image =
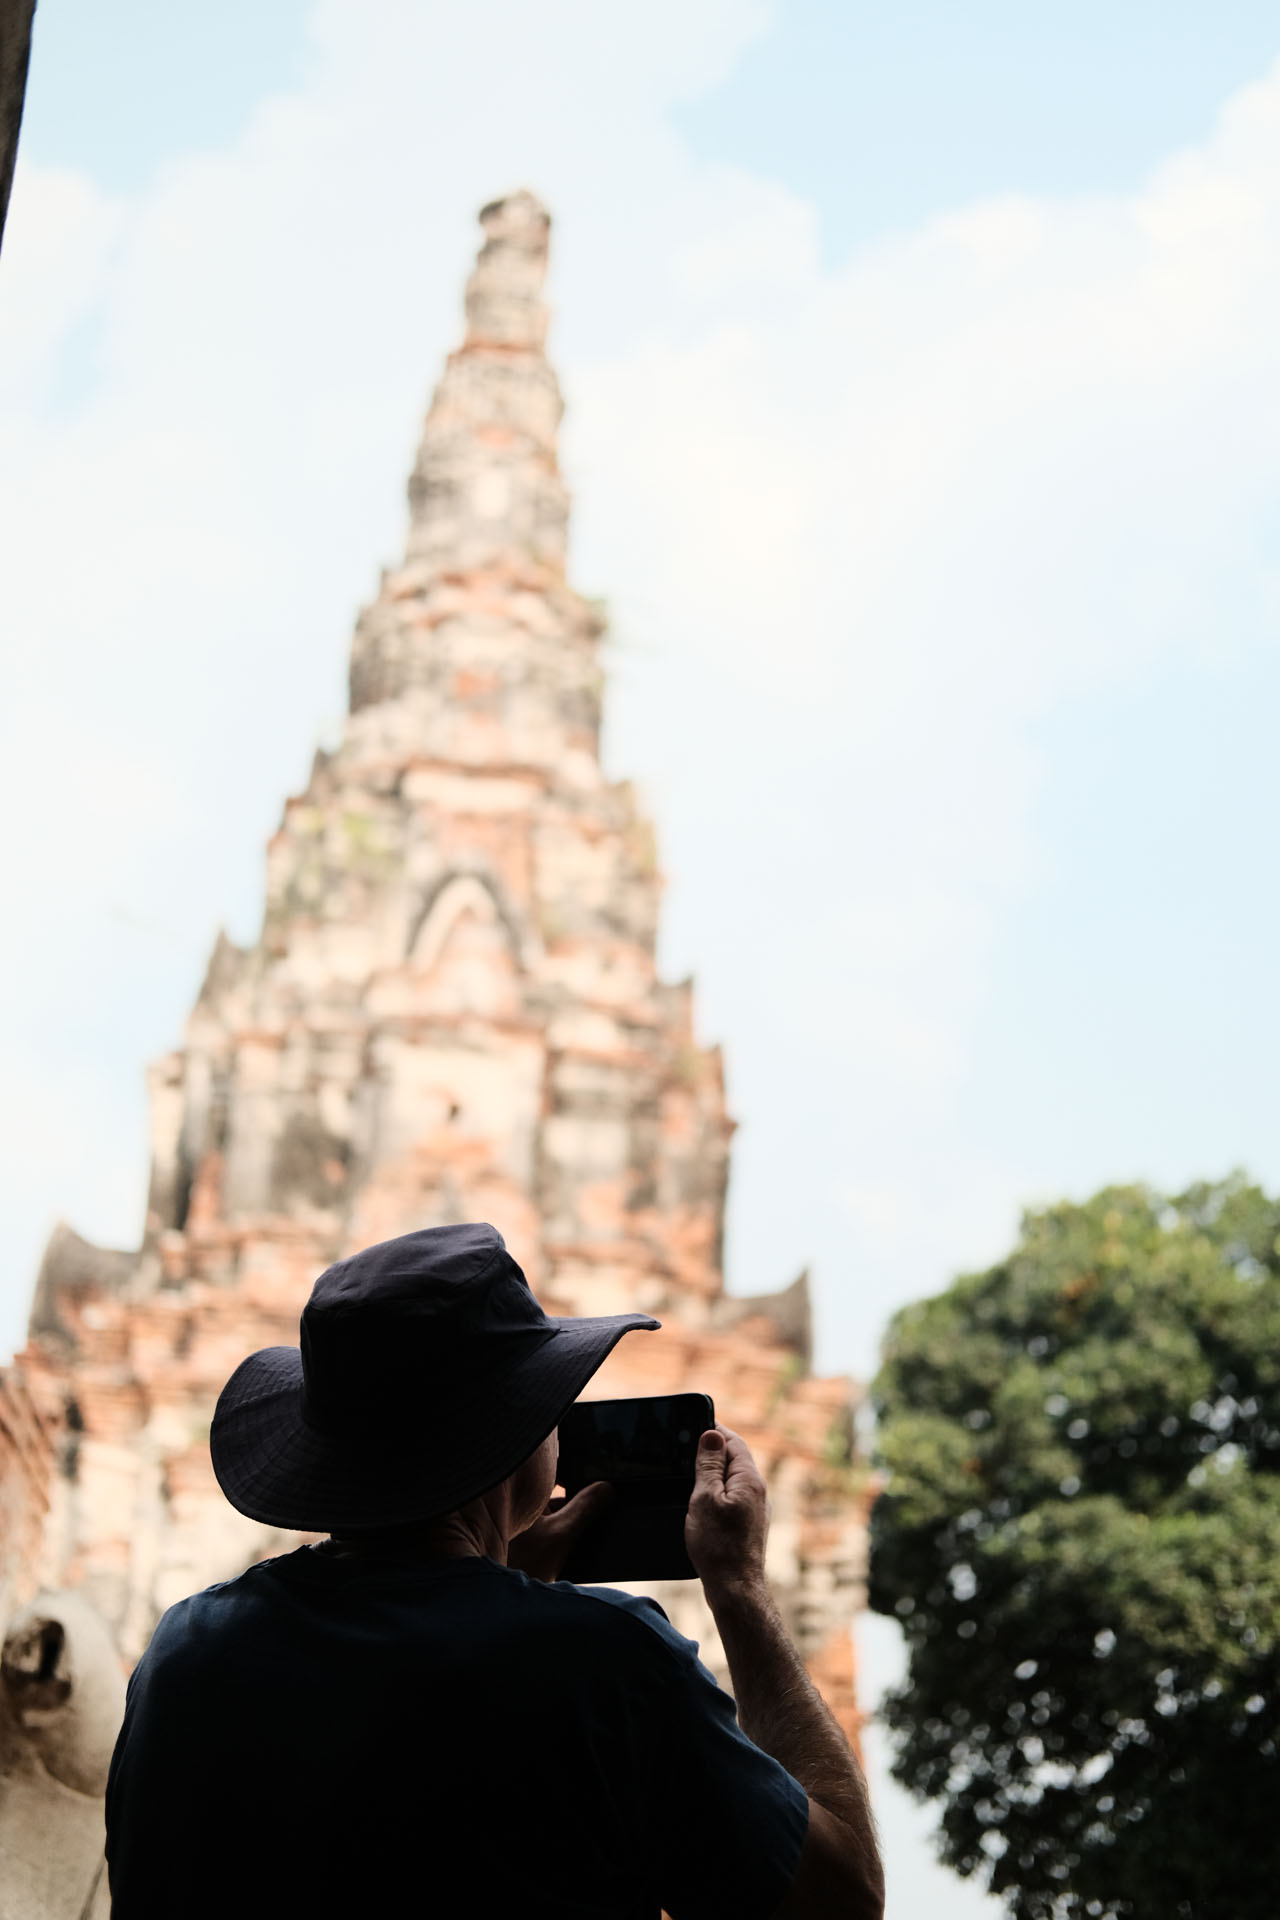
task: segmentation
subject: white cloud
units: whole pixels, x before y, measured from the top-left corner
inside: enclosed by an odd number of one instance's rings
[[[734,1281],[764,1287],[816,1257],[831,1358],[866,1366],[886,1309],[996,1247],[1016,1215],[1014,1179],[965,1138],[960,1103],[1004,913],[1035,871],[1036,721],[1059,700],[1140,676],[1171,655],[1262,644],[1274,627],[1275,579],[1255,532],[1274,507],[1280,379],[1280,77],[1241,94],[1204,148],[1169,161],[1136,196],[1053,203],[1011,199],[954,214],[826,272],[818,266],[815,212],[771,183],[693,161],[665,122],[668,105],[721,73],[764,18],[753,4],[422,8],[402,0],[324,0],[300,90],[266,101],[233,146],[170,166],[145,196],[113,201],[82,179],[26,171],[18,180],[0,283],[0,368],[7,369],[1,603],[9,696],[0,792],[15,834],[4,1042],[27,1081],[63,1031],[58,1094],[132,1141],[142,1059],[174,1041],[217,919],[253,931],[263,841],[319,734],[337,722],[350,617],[397,546],[416,419],[457,323],[476,206],[494,191],[527,181],[557,214],[554,345],[572,404],[565,452],[579,496],[575,577],[616,611],[610,750],[616,771],[640,773],[664,825],[670,966],[700,973],[704,1032],[725,1040],[740,1115]],[[31,1153],[11,1159],[4,1187],[12,1331],[55,1187],[86,1232],[125,1241],[135,1232],[143,1169],[98,1180],[81,1139],[55,1182],[31,1180]]]
[[[0,390],[6,410],[36,411],[43,396],[42,383],[68,333],[101,293],[112,244],[121,224],[121,209],[86,178],[71,171],[48,169],[38,173],[24,172],[20,197],[6,236],[3,279],[0,283],[0,317],[6,354],[0,367]]]

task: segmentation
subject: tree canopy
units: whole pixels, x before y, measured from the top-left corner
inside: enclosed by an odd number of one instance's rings
[[[1170,1198],[1136,1186],[1029,1214],[1010,1258],[895,1316],[875,1389],[885,1487],[872,1512],[870,1605],[900,1619],[910,1655],[906,1682],[886,1703],[898,1778],[919,1796],[942,1801],[942,1857],[961,1872],[987,1878],[1019,1920],[1165,1915],[1181,1920],[1274,1920],[1280,1909],[1276,1838],[1280,1785],[1280,1205],[1239,1176]]]

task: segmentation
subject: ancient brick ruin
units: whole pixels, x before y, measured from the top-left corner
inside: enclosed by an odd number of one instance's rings
[[[522,192],[483,210],[483,245],[466,293],[466,335],[435,392],[411,481],[407,552],[358,621],[350,662],[350,712],[340,747],[320,755],[269,847],[263,932],[248,951],[219,939],[180,1048],[151,1071],[153,1164],[143,1246],[135,1255],[97,1249],[62,1227],[48,1246],[16,1380],[30,1460],[56,1442],[39,1570],[46,1585],[81,1587],[133,1659],[170,1601],[289,1543],[233,1513],[212,1480],[206,1437],[215,1394],[246,1351],[296,1340],[298,1313],[317,1271],[346,1250],[426,1224],[482,1217],[497,1224],[550,1312],[656,1311],[662,1333],[624,1341],[593,1389],[604,1394],[704,1388],[758,1453],[773,1491],[772,1579],[805,1654],[847,1726],[856,1725],[850,1626],[860,1587],[864,1513],[850,1459],[850,1383],[811,1375],[806,1284],[751,1302],[724,1293],[721,1242],[730,1139],[719,1054],[696,1043],[690,985],[663,983],[654,964],[661,887],[652,832],[629,786],[607,781],[599,761],[601,617],[565,580],[568,497],[556,462],[561,393],[544,353],[547,214]],[[663,1591],[671,1614],[717,1653],[696,1586]],[[30,1527],[13,1594],[34,1584]],[[6,1483],[5,1420],[0,1417],[0,1491]]]
[[[15,1368],[0,1372],[0,1629],[16,1610],[33,1597],[42,1569],[42,1547],[54,1473],[54,1439],[51,1426],[34,1403],[22,1370]]]

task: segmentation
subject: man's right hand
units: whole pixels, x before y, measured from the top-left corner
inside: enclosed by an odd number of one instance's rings
[[[769,1503],[766,1485],[743,1438],[719,1423],[701,1436],[696,1457],[695,1481],[685,1525],[686,1549],[709,1598],[764,1588],[765,1553],[769,1518]]]

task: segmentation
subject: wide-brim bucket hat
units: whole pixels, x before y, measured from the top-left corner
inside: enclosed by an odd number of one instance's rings
[[[327,1269],[316,1282],[301,1319],[301,1346],[264,1348],[242,1361],[219,1396],[209,1438],[215,1475],[233,1507],[269,1526],[309,1532],[357,1532],[424,1521],[452,1511],[499,1484],[541,1444],[627,1331],[658,1328],[658,1320],[639,1312],[593,1317],[553,1318],[546,1315],[496,1229],[486,1223],[425,1229],[370,1247]]]

